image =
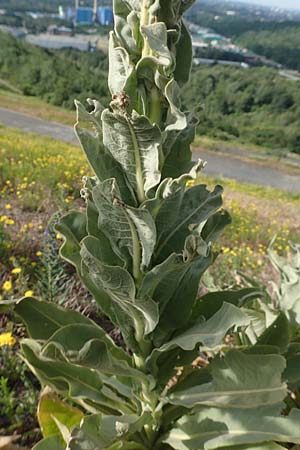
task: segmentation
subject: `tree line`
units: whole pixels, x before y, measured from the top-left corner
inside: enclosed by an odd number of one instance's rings
[[[244,69],[235,67],[217,66],[194,68],[190,81],[183,94],[185,107],[194,109],[199,118],[198,133],[226,140],[236,139],[237,141],[265,146],[275,150],[287,150],[300,153],[300,82],[289,80],[279,75],[276,70],[264,67]],[[107,56],[100,51],[84,53],[74,50],[51,51],[32,46],[21,40],[17,40],[4,33],[0,33],[0,77],[12,83],[26,95],[37,96],[52,104],[72,109],[76,98],[84,102],[87,97],[98,98],[104,105],[110,102],[107,85],[107,73],[108,67]]]
[[[107,74],[108,66],[107,57],[102,51],[88,52],[82,52],[70,49],[55,51],[35,47],[22,40],[16,39],[5,33],[0,33],[0,77],[9,81],[14,84],[26,95],[37,96],[54,105],[73,108],[75,97],[83,101],[88,97],[100,97],[105,103],[109,101],[107,82]]]
[[[183,97],[187,105],[196,109],[199,119],[198,133],[207,135],[225,140],[234,139],[247,143],[249,142],[279,150],[287,149],[300,154],[300,81],[292,81],[281,76],[276,70],[264,67],[246,69],[234,67],[226,67],[217,65],[209,68],[205,67],[194,70],[189,85],[185,90]]]
[[[290,26],[278,29],[255,31],[249,31],[241,35],[237,41],[241,45],[250,49],[256,53],[263,55],[280,63],[289,68],[296,70],[300,70],[300,28],[298,23],[298,26]]]

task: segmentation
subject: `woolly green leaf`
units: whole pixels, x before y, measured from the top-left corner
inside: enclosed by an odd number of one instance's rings
[[[87,212],[86,216],[78,211],[78,213],[72,212],[62,218],[60,222],[56,225],[56,229],[63,235],[65,241],[60,250],[60,255],[75,266],[79,277],[94,297],[96,302],[103,312],[111,319],[113,323],[117,323],[116,318],[112,310],[110,299],[103,289],[95,285],[89,276],[87,271],[82,263],[82,259],[80,253],[81,245],[81,241],[88,232],[98,236],[98,246],[105,259],[110,264],[119,263],[121,260],[115,255],[110,246],[109,241],[106,237],[98,228],[97,222],[98,220],[98,213],[91,201],[87,201]]]
[[[118,310],[121,311],[128,316],[127,323],[144,322],[144,330],[146,334],[150,333],[156,326],[158,319],[158,311],[157,306],[150,298],[146,301],[136,300],[136,291],[133,279],[129,273],[123,267],[105,265],[101,260],[97,258],[95,251],[96,245],[95,239],[89,237],[83,240],[81,254],[88,270],[91,278],[96,285],[101,287],[110,297],[112,301],[116,305]]]
[[[32,448],[32,450],[65,450],[65,445],[63,445],[61,439],[59,435],[54,435],[46,438],[41,441]]]
[[[128,52],[118,44],[115,34],[111,31],[109,39],[109,65],[108,84],[110,91],[112,95],[117,95],[124,92],[128,95],[133,103],[135,103],[136,91],[136,80],[135,76],[134,67],[130,60]]]
[[[251,445],[262,443],[262,446],[255,447],[264,450],[277,450],[280,446],[274,445],[269,441],[300,443],[300,410],[292,410],[291,414],[287,417],[283,417],[271,415],[262,410],[253,410],[249,411],[241,410],[232,410],[209,408],[204,408],[202,411],[194,415],[184,417],[178,421],[177,427],[172,429],[165,441],[171,445],[175,450],[220,450],[229,448],[233,450],[239,450],[244,448],[239,445],[250,444],[243,447],[246,449],[256,448]]]
[[[191,145],[195,137],[195,129],[197,124],[197,120],[191,113],[186,117],[187,125],[185,129],[175,133],[168,133],[167,137],[163,145],[163,153],[166,159],[165,159],[162,171],[162,178],[172,177],[174,178],[179,177],[183,174],[189,172],[196,163],[191,161],[192,156]],[[201,169],[204,165],[201,160]]]
[[[292,324],[300,325],[300,245],[291,244],[291,262],[278,255],[273,249],[273,243],[272,241],[269,251],[269,258],[274,266],[280,274],[281,278],[281,283],[279,288],[275,288],[277,296],[279,309],[285,313]]]
[[[173,64],[173,57],[168,47],[167,42],[168,37],[167,33],[167,29],[165,23],[161,22],[157,22],[149,25],[142,25],[141,30],[142,34],[150,48],[152,52],[151,54],[158,64],[168,68]]]
[[[292,343],[289,347],[286,356],[286,362],[287,366],[284,373],[284,379],[286,379],[289,385],[293,388],[298,389],[300,384],[300,343]]]
[[[230,350],[223,359],[219,358],[215,359],[211,364],[212,382],[171,394],[169,398],[170,403],[191,408],[197,406],[210,406],[242,408],[258,408],[262,406],[271,406],[280,404],[287,394],[287,386],[281,380],[282,374],[285,368],[285,361],[283,357],[279,355],[258,355],[244,354],[236,350]]]
[[[285,315],[282,312],[274,321],[259,337],[255,345],[257,346],[264,345],[270,345],[277,346],[282,354],[287,350],[289,342],[289,323]]]
[[[60,399],[56,394],[48,389],[45,389],[42,393],[39,402],[37,414],[40,427],[44,437],[47,437],[53,435],[59,435],[60,432],[54,419],[58,420],[62,424],[70,431],[77,425],[78,425],[83,417],[83,413],[77,408],[72,407],[68,404]]]
[[[163,357],[166,352],[168,357],[174,350],[179,348],[187,352],[190,352],[194,350],[196,346],[201,344],[207,347],[213,348],[221,344],[227,332],[232,328],[233,328],[249,325],[249,318],[233,305],[224,303],[221,309],[211,318],[206,322],[198,320],[198,323],[187,329],[184,333],[180,334],[164,344],[160,348],[155,348],[149,357],[147,363],[154,373],[156,372],[156,366],[160,366],[161,357]]]
[[[169,104],[169,109],[166,124],[165,132],[180,131],[185,129],[187,125],[187,120],[186,116],[180,109],[180,103],[178,106],[179,98],[180,98],[179,93],[179,88],[175,80],[171,79],[167,84],[165,88],[165,96]]]
[[[178,346],[185,350],[193,350],[198,343],[202,343],[202,345],[210,348],[214,348],[221,343],[225,335],[229,329],[249,325],[249,317],[239,309],[228,303],[224,303],[220,309],[215,315],[205,322],[196,323],[195,325],[188,329],[183,333],[174,338],[169,342],[164,345],[169,348],[174,345]]]
[[[284,450],[287,448],[272,442],[267,442],[269,443],[253,444],[241,445],[233,446],[219,447],[219,450]]]
[[[43,351],[43,355],[49,357],[57,358],[58,350],[63,356],[65,360],[77,365],[91,368],[97,370],[101,373],[108,375],[114,375],[118,377],[122,377],[122,381],[127,383],[128,377],[142,380],[150,383],[150,377],[148,377],[142,372],[133,367],[131,358],[119,347],[117,347],[107,334],[100,327],[76,324],[64,327],[57,331],[49,340]]]
[[[13,311],[16,305],[19,300],[20,299],[16,299],[14,300],[1,300],[0,303],[0,313],[2,314],[10,312],[8,311]]]
[[[195,320],[201,315],[207,319],[213,316],[222,306],[224,302],[233,304],[238,307],[242,306],[249,300],[259,298],[264,294],[256,288],[244,288],[239,290],[226,290],[222,291],[210,292],[204,295],[198,299],[195,303],[192,314],[192,319]]]
[[[96,104],[94,111],[88,113],[80,102],[76,101],[75,102],[77,113],[77,121],[75,125],[75,130],[82,147],[95,174],[100,181],[103,181],[108,178],[115,178],[122,193],[122,197],[126,203],[131,204],[129,205],[135,204],[134,194],[130,186],[123,170],[118,161],[117,162],[105,147],[103,143],[102,123],[101,118],[102,109],[99,106],[98,102],[92,101],[88,102]]]
[[[201,237],[208,243],[214,243],[218,239],[220,235],[223,231],[226,226],[230,225],[232,221],[229,213],[225,210],[221,210],[216,212],[216,213],[209,217],[201,231]]]
[[[190,35],[183,21],[181,27],[180,37],[178,42],[176,46],[176,65],[174,73],[174,77],[176,81],[180,87],[189,81],[193,58],[192,44],[192,40]]]
[[[157,125],[151,124],[147,117],[133,113],[131,117],[126,114],[113,113],[106,109],[102,114],[103,128],[103,142],[112,155],[119,163],[125,172],[130,184],[136,193],[137,197],[140,202],[146,199],[145,195],[154,187],[160,182],[159,162],[159,150],[161,143],[161,133]]]
[[[175,270],[167,276],[158,287],[155,296],[161,294],[161,300],[159,300],[162,304],[160,322],[160,327],[169,330],[179,329],[185,325],[190,317],[193,305],[197,295],[200,279],[202,275],[212,262],[212,255],[209,250],[207,254],[201,255],[192,259],[184,264],[182,264],[180,268],[175,268]],[[173,283],[168,285],[164,294],[162,294],[161,289],[166,282]],[[178,277],[176,280],[176,272]]]
[[[124,440],[129,436],[141,430],[145,424],[151,422],[151,415],[148,413],[144,413],[141,417],[131,414],[119,416],[103,416],[100,414],[88,416],[84,419],[80,427],[73,432],[68,447],[71,450],[81,450],[84,448],[85,450],[106,449],[111,446],[114,442]],[[122,446],[116,446],[115,448],[126,448]],[[128,446],[128,448],[136,448]]]
[[[115,389],[110,389],[109,384],[104,377],[100,377],[98,372],[86,367],[81,367],[61,359],[54,359],[43,355],[43,348],[35,341],[28,339],[24,339],[21,344],[23,354],[27,362],[41,382],[48,385],[63,395],[78,400],[76,401],[87,400],[96,410],[108,412],[122,412],[126,411],[127,405],[124,401],[124,396],[120,397],[116,394]]]
[[[80,251],[80,242],[87,234],[87,222],[86,215],[80,212],[72,211],[60,219],[59,223],[55,225],[55,229],[62,234],[64,238],[64,242],[60,249],[60,253],[63,258],[72,264],[76,267],[80,267],[81,262]]]
[[[179,328],[184,325],[190,316],[193,304],[197,295],[200,277],[210,264],[212,260],[210,252],[206,252],[202,255],[197,255],[186,262],[181,255],[172,254],[162,263],[156,266],[150,271],[145,276],[138,294],[139,298],[145,298],[149,297],[156,301],[159,307],[160,315],[160,328],[168,330]]]
[[[129,207],[123,204],[120,198],[120,193],[118,187],[113,179],[109,179],[104,182],[97,185],[93,190],[93,198],[99,213],[98,225],[110,241],[113,249],[117,255],[126,262],[129,269],[133,266],[133,270],[143,270],[149,265],[152,255],[156,240],[156,234],[155,225],[151,216],[147,210],[139,208],[139,209]]]
[[[213,192],[209,192],[204,185],[199,185],[187,190],[182,196],[182,194],[176,199],[177,209],[174,213],[174,197],[172,195],[166,199],[155,219],[157,231],[157,244],[155,254],[159,262],[167,258],[172,251],[178,253],[183,250],[185,239],[190,233],[190,228],[192,225],[196,226],[206,221],[222,204],[222,194],[223,190],[220,186],[216,186]],[[177,192],[175,196],[178,197]]]
[[[30,297],[25,297],[16,304],[15,309],[16,312],[21,318],[25,324],[29,334],[33,339],[44,340],[49,339],[51,335],[63,326],[74,324],[80,324],[93,325],[93,322],[89,319],[76,311],[68,310],[52,302],[40,301]]]

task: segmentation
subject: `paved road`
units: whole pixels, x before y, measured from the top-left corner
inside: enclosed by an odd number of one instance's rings
[[[211,152],[206,152],[202,151],[194,155],[200,157],[208,162],[205,172],[211,175],[221,176],[227,178],[232,178],[242,182],[250,183],[279,188],[288,191],[300,193],[300,176],[288,174],[276,169],[263,166],[251,161],[243,161],[233,155],[224,155]],[[78,143],[72,127],[44,120],[9,110],[4,108],[0,108],[0,122],[7,126],[21,129],[27,132],[34,132],[39,134],[48,136],[71,143]]]
[[[247,183],[272,187],[277,188],[295,193],[300,193],[300,175],[291,175],[270,167],[263,166],[251,161],[243,161],[230,155],[222,155],[212,152],[201,152],[199,154],[201,158],[207,161],[207,165],[204,170],[211,175],[219,175],[226,178],[230,178]]]
[[[27,132],[34,132],[42,135],[49,136],[56,139],[65,141],[71,143],[78,143],[77,139],[71,126],[63,125],[57,123],[44,120],[28,115],[21,113],[16,112],[5,108],[0,108],[0,123],[1,123],[7,126],[21,129]],[[1,134],[1,128],[0,131]]]

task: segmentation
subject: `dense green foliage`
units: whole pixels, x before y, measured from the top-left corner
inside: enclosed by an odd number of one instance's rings
[[[292,260],[290,264],[270,250],[271,261],[282,277],[273,299],[258,286],[232,291],[216,291],[199,296],[199,280],[216,259],[215,244],[223,230],[231,221],[229,214],[221,208],[223,188],[218,185],[209,191],[205,184],[194,184],[204,165],[202,160],[192,161],[191,144],[194,138],[196,122],[194,115],[181,109],[180,90],[188,82],[192,63],[192,42],[181,16],[192,1],[180,0],[149,1],[115,0],[115,29],[110,35],[108,84],[112,101],[105,107],[96,100],[89,99],[90,113],[78,100],[75,130],[93,172],[93,176],[84,176],[81,193],[86,208],[68,213],[58,221],[55,229],[65,237],[60,255],[76,268],[78,276],[93,296],[95,303],[121,333],[123,345],[117,346],[103,328],[79,312],[28,296],[0,303],[1,311],[14,310],[26,326],[29,337],[21,342],[23,357],[44,387],[48,386],[39,399],[38,417],[44,439],[33,448],[40,450],[220,450],[225,447],[235,450],[256,449],[264,450],[287,449],[291,443],[300,444],[300,410],[291,402],[298,399],[299,381],[299,324],[300,250],[292,245]]]
[[[198,109],[199,122],[198,133],[227,140],[234,139],[244,142],[249,142],[271,148],[300,152],[300,101],[299,82],[291,81],[279,75],[277,71],[269,68],[253,68],[248,70],[232,67],[217,66],[210,68],[195,68],[189,85],[184,92],[184,101],[187,108]],[[34,47],[21,40],[17,40],[4,33],[0,33],[0,77],[11,82],[25,94],[40,97],[53,104],[73,109],[74,97],[83,101],[86,96],[99,99],[104,103],[108,103],[107,84],[107,57],[99,51],[91,53],[82,53],[74,50],[50,51]]]
[[[17,11],[32,11],[53,12],[57,12],[59,5],[66,6],[73,6],[72,0],[0,0],[0,8],[2,8],[12,12]]]
[[[300,70],[300,28],[298,23],[298,26],[293,26],[281,27],[278,29],[267,29],[260,31],[255,31],[253,30],[241,35],[237,41],[241,45],[257,53],[282,64],[287,67],[297,70]]]
[[[185,88],[184,95],[185,102],[189,107],[200,108],[198,113],[199,119],[198,132],[225,140],[235,138],[245,142],[250,142],[276,149],[287,149],[300,154],[300,82],[291,81],[279,75],[276,70],[265,68],[246,69],[230,67],[215,66],[211,68],[202,68],[194,71],[189,86]]]
[[[21,40],[17,40],[5,33],[0,33],[0,77],[10,81],[26,95],[38,96],[55,105],[73,108],[74,98],[83,99],[90,97],[100,97],[104,102],[108,101],[107,80],[107,57],[100,51],[82,53],[74,50],[51,51],[32,46]]]
[[[0,9],[4,9],[10,12],[16,12],[35,11],[47,13],[57,13],[59,6],[68,7],[74,7],[74,0],[0,0]],[[93,0],[80,0],[80,4],[88,6],[93,6]],[[111,5],[111,0],[102,0],[101,3],[103,5]]]
[[[188,15],[189,20],[203,27],[208,27],[221,34],[234,40],[238,43],[252,50],[256,53],[267,57],[289,68],[298,70],[300,67],[300,59],[299,55],[300,41],[299,23],[300,14],[294,14],[292,18],[288,19],[287,14],[278,12],[277,15],[272,11],[261,13],[258,18],[256,14],[256,10],[241,4],[235,6],[236,15],[227,15],[228,4],[220,2],[198,2],[191,10]],[[217,15],[218,20],[214,19]]]

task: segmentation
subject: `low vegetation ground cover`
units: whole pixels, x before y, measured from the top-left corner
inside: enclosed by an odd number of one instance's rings
[[[22,132],[7,128],[1,128],[0,139],[0,228],[1,232],[0,245],[1,262],[0,266],[2,297],[7,297],[22,295],[28,290],[35,290],[35,278],[40,269],[41,259],[48,236],[47,225],[49,218],[58,210],[62,213],[84,203],[80,198],[80,175],[87,173],[87,166],[81,151],[78,147],[28,133],[25,140]],[[277,234],[277,249],[281,252],[288,250],[289,240],[297,241],[300,236],[300,201],[297,196],[280,191],[242,184],[232,180],[219,180],[202,174],[200,182],[206,181],[210,186],[220,181],[225,187],[225,207],[233,214],[233,225],[227,228],[222,239],[221,249],[223,253],[219,258],[216,270],[218,277],[217,283],[228,278],[229,273],[233,281],[235,269],[242,267],[251,274],[263,276],[263,269],[267,269],[266,249],[273,236]],[[6,282],[12,283],[10,289],[2,289]],[[20,267],[20,273],[11,272]],[[272,205],[268,202],[272,197]],[[54,236],[59,239],[59,235]]]
[[[226,141],[265,147],[275,154],[283,154],[287,152],[300,153],[299,115],[299,81],[292,81],[280,75],[277,70],[265,67],[244,69],[236,67],[223,67],[217,65],[213,67],[194,68],[190,81],[183,93],[185,109],[196,110],[201,124],[198,128],[198,134]],[[18,101],[16,95],[0,93],[0,102],[20,109],[25,108],[25,112],[35,107],[41,116],[47,118],[58,113],[56,120],[66,123],[71,123],[68,113],[60,113],[49,106],[49,111],[42,111],[38,101],[31,97],[40,98],[51,105],[64,107],[68,109],[74,108],[74,97],[84,102],[87,97],[100,99],[103,105],[108,104],[107,89],[107,55],[100,51],[90,52],[81,52],[74,50],[51,51],[35,47],[21,40],[17,40],[0,31],[0,78],[6,82],[5,88],[9,82],[14,91],[18,91],[30,97],[19,102],[27,106],[17,106]],[[68,64],[69,70],[65,71],[65,64]]]
[[[83,207],[83,202],[80,198],[80,175],[87,173],[88,167],[80,149],[52,139],[30,134],[25,135],[17,130],[1,127],[0,139],[0,274],[1,302],[25,295],[32,295],[83,310],[90,315],[95,314],[89,295],[79,284],[73,270],[57,257],[61,236],[53,231],[50,217],[57,211],[63,213],[76,207]],[[232,213],[233,224],[227,228],[219,245],[220,254],[214,267],[204,281],[202,288],[229,287],[244,284],[238,270],[265,283],[275,276],[267,257],[267,248],[272,237],[277,234],[275,249],[284,255],[289,249],[289,240],[299,241],[300,235],[300,201],[297,197],[280,191],[241,184],[231,180],[220,180],[202,174],[198,182],[206,182],[210,187],[221,181],[225,188],[224,206]],[[18,339],[24,334],[21,325],[12,325],[11,318],[8,314],[0,322],[2,336],[1,349],[1,367],[0,380],[2,391],[0,402],[4,414],[0,422],[0,435],[9,432],[22,434],[21,444],[30,445],[40,438],[35,413],[39,387],[17,355],[18,349]]]
[[[56,106],[47,104],[46,102],[37,97],[31,96],[27,96],[2,88],[4,87],[0,79],[0,107],[10,109],[22,113],[29,115],[35,116],[45,120],[53,121],[58,122],[62,124],[69,125],[73,125],[74,119],[74,112],[65,109],[61,107],[56,107]]]
[[[83,201],[80,197],[80,176],[88,172],[87,164],[79,147],[69,145],[52,139],[31,134],[24,135],[21,131],[2,127],[0,134],[0,293],[2,302],[25,295],[33,295],[78,309],[94,316],[95,310],[85,289],[81,287],[72,268],[58,257],[58,249],[62,237],[53,231],[53,220],[49,219],[57,210],[61,214],[74,208],[83,207]],[[272,237],[277,233],[276,250],[284,255],[289,249],[289,240],[300,241],[300,199],[282,191],[242,184],[232,180],[219,180],[202,174],[198,182],[205,182],[211,187],[220,182],[225,186],[224,206],[232,213],[233,224],[227,228],[219,245],[220,254],[216,264],[205,279],[202,288],[229,287],[244,284],[239,271],[266,283],[275,276],[267,257],[267,248]],[[5,413],[0,422],[0,435],[8,431],[22,433],[22,444],[33,443],[40,438],[35,417],[38,387],[17,355],[19,338],[24,334],[21,325],[12,325],[11,316],[7,314],[0,322],[2,336],[6,333],[6,340],[2,338],[1,365],[0,381],[2,388],[0,403]],[[20,376],[16,379],[13,375],[16,367]],[[22,398],[23,407],[21,408],[18,398]]]

